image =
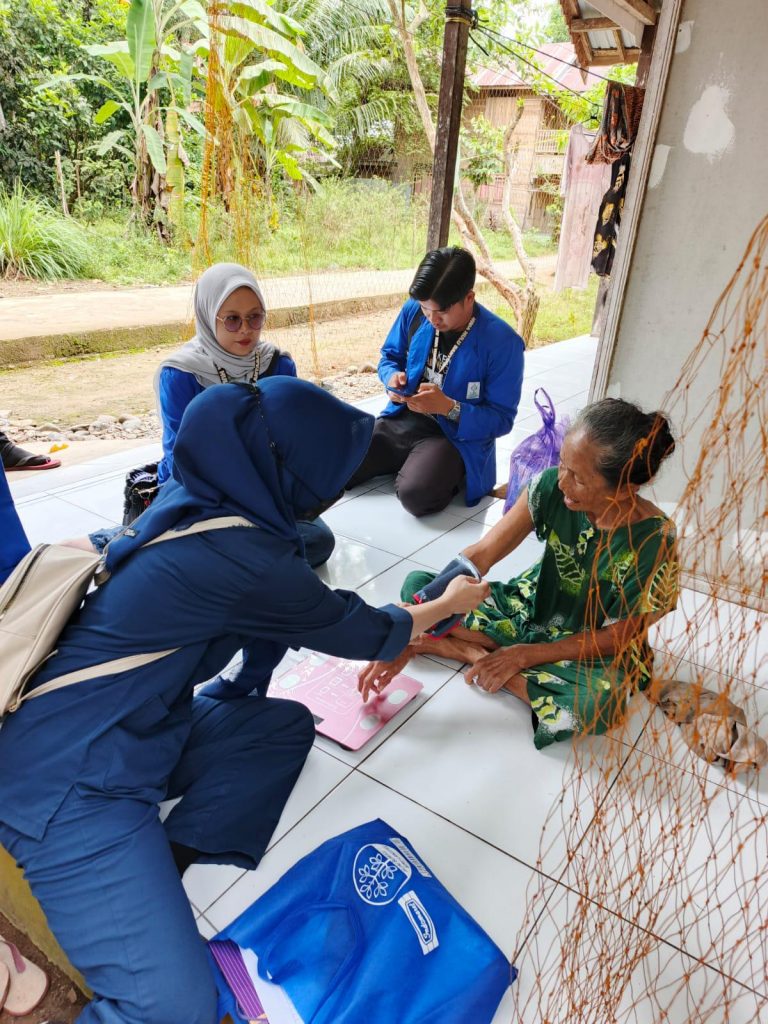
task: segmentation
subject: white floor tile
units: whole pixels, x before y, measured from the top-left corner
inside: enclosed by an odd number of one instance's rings
[[[335,787],[349,774],[350,767],[316,746],[312,748],[302,771],[285,807],[269,845],[270,849],[307,814],[330,794]]]
[[[358,593],[368,604],[377,607],[390,603],[399,603],[402,584],[409,573],[413,571],[423,571],[430,567],[411,559],[401,559],[391,568],[385,571],[359,588]]]
[[[451,824],[370,779],[355,773],[338,787],[324,803],[307,817],[267,854],[257,872],[248,872],[207,911],[206,916],[216,928],[222,929],[279,879],[289,867],[329,838],[378,817],[406,836],[426,865],[461,904],[478,922],[507,955],[511,954],[524,907],[524,894],[533,874],[529,869]]]
[[[71,504],[100,516],[114,520],[118,523],[122,521],[125,479],[123,473],[112,475],[96,482],[70,487],[56,491],[56,497],[66,501]]]
[[[117,517],[110,518],[87,511],[57,497],[43,496],[18,507],[19,516],[31,545],[46,542],[54,542],[74,537],[82,536],[97,529],[118,525],[119,521]]]
[[[198,930],[202,937],[207,941],[213,938],[217,933],[217,929],[206,919],[204,915],[200,915],[196,919]]]
[[[521,974],[510,992],[511,1009],[506,1019],[517,1024],[541,1024],[542,1019],[555,1024],[601,1024],[608,1021],[621,1024],[757,1024],[765,1019],[766,1001],[667,944],[654,939],[633,925],[582,899],[561,885],[551,891],[545,910],[515,961]]]
[[[458,675],[397,733],[397,742],[381,747],[360,769],[406,796],[532,866],[537,864],[542,828],[571,771],[571,744],[556,745],[540,752],[533,747],[530,708],[508,694],[489,695],[465,683]],[[561,822],[568,821],[574,843],[586,827],[592,814],[593,801],[589,783],[598,767],[585,768],[585,785],[575,794],[581,805],[566,804],[556,814],[545,837],[542,870],[555,874],[562,866],[566,838],[560,834]],[[598,759],[602,748],[613,746],[606,763],[616,765],[618,744],[613,740],[592,740]]]
[[[488,531],[489,527],[473,518],[452,531],[413,553],[412,559],[421,563],[436,571],[440,570],[459,552],[480,540]],[[543,554],[543,545],[532,533],[520,546],[494,566],[488,576],[491,580],[507,580],[533,565]]]
[[[183,884],[188,897],[195,908],[202,913],[225,892],[245,873],[243,868],[232,865],[198,864],[193,864],[184,873]]]
[[[319,577],[332,588],[355,589],[399,562],[398,556],[338,535],[333,554],[327,563],[316,570]]]
[[[603,906],[750,987],[768,993],[765,964],[768,960],[768,936],[763,922],[768,889],[765,861],[768,853],[768,824],[765,807],[752,800],[639,752],[633,751],[600,811],[598,823],[593,825],[576,851],[563,880]]]
[[[377,491],[372,491],[327,512],[323,518],[335,533],[405,557],[459,524],[456,517],[447,512],[443,512],[417,519],[406,512],[394,496]]]

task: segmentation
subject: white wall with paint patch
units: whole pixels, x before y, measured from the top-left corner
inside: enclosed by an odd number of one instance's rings
[[[708,0],[687,0],[683,7],[676,48],[672,62],[616,340],[607,381],[607,393],[634,400],[648,410],[664,406],[679,411],[679,397],[667,396],[689,354],[697,347],[715,303],[735,271],[755,227],[768,210],[768,118],[764,117],[768,83],[768,22],[765,0],[740,0],[735,4],[716,4]],[[671,505],[679,499],[701,449],[701,424],[683,438],[679,450],[659,478],[655,491],[658,499]],[[720,358],[710,358],[697,378],[691,400],[694,406],[714,408],[721,371]],[[757,509],[746,510],[744,529],[759,529]],[[722,499],[722,481],[717,481],[706,503],[715,504]],[[754,443],[758,445],[757,424],[753,421]]]

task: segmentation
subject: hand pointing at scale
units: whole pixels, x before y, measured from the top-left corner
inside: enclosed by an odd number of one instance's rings
[[[417,605],[404,606],[414,619],[414,628],[412,638],[442,619],[454,615],[464,615],[473,610],[486,599],[490,592],[489,584],[483,580],[478,580],[463,575],[453,578],[442,595],[434,600]],[[358,679],[358,689],[364,701],[368,700],[371,695],[380,693],[405,666],[413,655],[409,645],[398,657],[389,662],[377,661],[369,663],[360,673]]]

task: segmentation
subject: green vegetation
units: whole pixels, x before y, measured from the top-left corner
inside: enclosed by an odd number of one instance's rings
[[[539,347],[569,338],[589,333],[592,323],[599,280],[595,275],[590,275],[588,286],[585,290],[567,289],[558,293],[547,291],[542,294],[539,310],[535,325],[533,337],[529,343],[531,348]],[[515,321],[513,312],[509,306],[501,302],[496,302],[493,295],[486,295],[483,302],[498,315],[514,326]]]
[[[85,276],[89,260],[89,251],[84,233],[77,225],[56,215],[41,201],[31,195],[17,182],[10,192],[0,183],[0,276],[7,277],[21,276],[49,280]]]

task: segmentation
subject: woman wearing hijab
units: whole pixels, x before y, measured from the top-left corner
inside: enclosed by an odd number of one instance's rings
[[[277,375],[296,377],[297,371],[292,357],[260,337],[266,318],[266,306],[263,294],[256,278],[247,268],[235,263],[218,263],[206,270],[197,281],[194,294],[195,336],[161,363],[156,374],[154,384],[162,425],[163,456],[157,467],[157,481],[161,486],[171,477],[175,442],[184,411],[193,398],[212,385],[223,383],[251,383]],[[305,544],[305,557],[314,568],[328,561],[335,545],[334,534],[320,518],[299,523],[299,531]],[[121,531],[112,529],[90,535],[98,551]]]
[[[0,729],[0,841],[21,864],[57,938],[96,995],[78,1018],[79,1024],[217,1024],[214,979],[178,874],[194,861],[257,867],[314,739],[313,717],[301,704],[261,696],[288,647],[305,647],[352,659],[393,659],[415,636],[448,613],[466,613],[488,595],[487,586],[460,578],[437,601],[407,609],[389,605],[375,610],[354,593],[327,588],[304,560],[297,522],[334,501],[368,449],[374,419],[304,381],[275,376],[256,386],[210,386],[187,407],[175,442],[172,478],[144,515],[108,548],[109,581],[89,596],[60,638],[56,653],[31,680],[30,689],[66,673],[94,666],[94,678],[28,699]],[[150,546],[162,533],[223,516],[241,516],[248,524],[186,535]],[[219,672],[243,646],[249,649],[251,674],[193,689]],[[157,655],[155,662],[130,671],[99,672],[106,662],[140,653]],[[182,797],[161,825],[157,802]]]

